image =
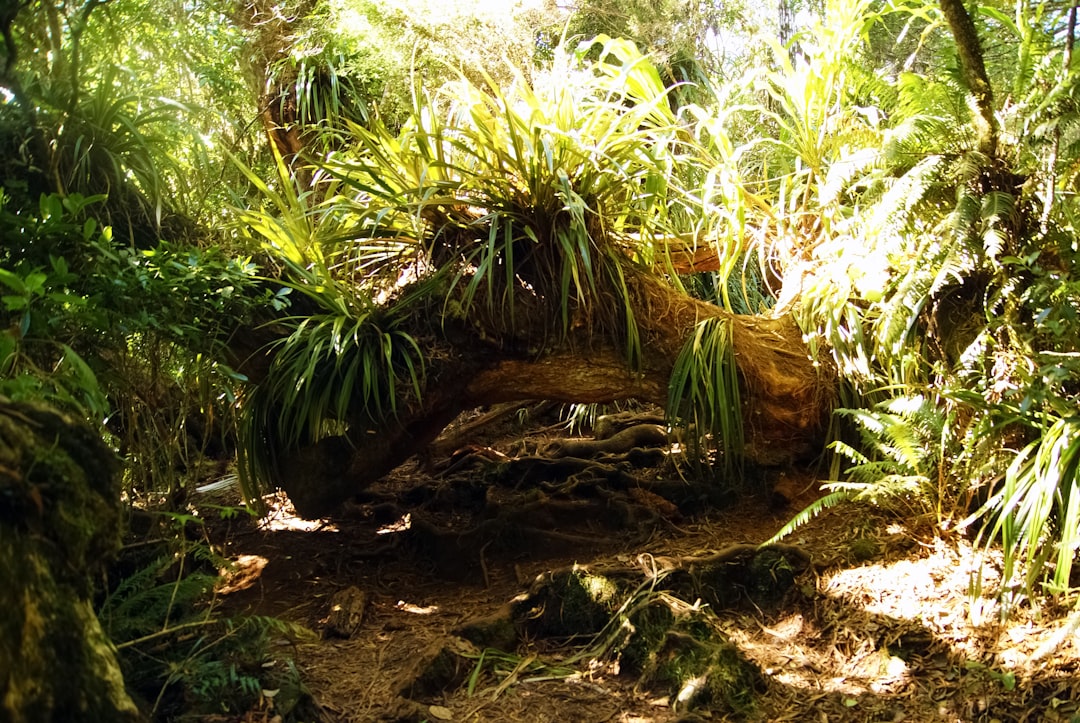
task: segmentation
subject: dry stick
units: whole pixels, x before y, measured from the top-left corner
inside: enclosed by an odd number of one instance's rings
[[[178,624],[143,636],[135,639],[114,644],[116,650],[120,650],[137,645],[159,638],[170,635],[182,630],[201,627],[207,627],[215,623],[215,620],[209,618],[201,620]]]
[[[512,672],[503,679],[495,689],[491,696],[493,700],[496,698],[518,679],[521,672],[534,662],[537,658],[536,654],[530,654],[519,662]]]
[[[494,539],[491,539],[480,548],[479,555],[479,560],[486,590],[491,588],[491,582],[489,572],[485,556],[486,549],[491,545]]]

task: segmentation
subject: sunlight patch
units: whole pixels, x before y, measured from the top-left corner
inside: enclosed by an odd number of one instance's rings
[[[430,615],[438,612],[439,608],[437,605],[427,606],[421,606],[406,602],[403,600],[399,600],[395,606],[395,609],[405,612],[420,615]]]
[[[382,535],[407,531],[411,528],[411,513],[407,513],[395,522],[382,527],[376,531],[376,535]]]
[[[245,554],[240,556],[226,567],[220,569],[219,574],[221,578],[217,591],[222,594],[229,594],[249,588],[258,580],[270,559],[259,555]]]
[[[919,559],[907,559],[840,570],[825,580],[825,592],[859,605],[866,613],[917,622],[933,634],[951,636],[954,649],[965,650],[968,636],[958,632],[972,626],[968,593],[973,576],[978,572],[978,562],[969,545],[963,544],[957,549],[938,539],[926,557]],[[996,608],[996,604],[986,600],[985,604]]]
[[[266,531],[339,532],[337,526],[325,518],[310,520],[297,516],[293,505],[284,492],[279,491],[263,498],[267,508],[267,512],[258,525],[260,530]]]

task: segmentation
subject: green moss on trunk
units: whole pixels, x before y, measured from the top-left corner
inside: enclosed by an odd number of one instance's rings
[[[0,611],[0,718],[17,723],[104,721],[135,721],[140,717],[125,688],[112,644],[106,637],[91,607],[91,570],[117,548],[119,536],[119,490],[113,453],[87,425],[51,410],[0,398],[0,581]]]

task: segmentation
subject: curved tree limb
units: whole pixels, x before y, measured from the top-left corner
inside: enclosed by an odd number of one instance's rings
[[[975,25],[962,0],[940,0],[940,5],[955,41],[963,77],[972,94],[974,122],[977,134],[978,150],[991,159],[996,157],[999,133],[999,125],[995,114],[992,87],[985,66],[983,52]]]
[[[687,297],[658,281],[638,276],[633,281],[643,348],[641,369],[628,367],[625,351],[582,330],[581,335],[539,355],[512,351],[462,332],[453,344],[424,349],[428,376],[421,400],[402,410],[396,420],[377,429],[353,431],[347,437],[331,437],[294,453],[283,452],[281,482],[301,516],[316,517],[327,514],[358,491],[382,477],[426,447],[461,412],[481,406],[518,401],[545,400],[561,402],[604,403],[633,398],[666,406],[669,380],[678,354],[700,320],[720,316],[730,321],[740,384],[742,423],[745,433],[744,457],[759,464],[783,464],[819,454],[835,396],[831,370],[814,362],[793,319],[733,315],[715,306]]]

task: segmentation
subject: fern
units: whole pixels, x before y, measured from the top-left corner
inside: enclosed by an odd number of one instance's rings
[[[177,558],[171,554],[155,559],[123,580],[105,598],[99,608],[98,615],[111,639],[119,644],[160,631],[178,618],[177,611],[187,611],[211,592],[218,576],[201,573],[181,575],[175,580],[169,580],[166,574],[177,569]]]
[[[220,618],[211,598],[218,576],[201,572],[187,573],[175,561],[190,556],[219,560],[206,545],[183,543],[187,555],[167,555],[155,559],[121,581],[102,601],[98,613],[104,628],[119,651],[127,685],[154,703],[150,719],[166,718],[182,707],[185,714],[234,712],[242,713],[259,702],[263,690],[289,688],[294,692],[288,706],[298,705],[304,693],[298,670],[289,660],[286,665],[266,666],[274,638],[305,639],[313,635],[300,625],[269,617]],[[277,712],[288,713],[280,700],[275,700]]]
[[[847,479],[829,482],[822,485],[830,493],[815,501],[799,513],[765,544],[770,544],[790,534],[813,519],[825,510],[850,501],[860,501],[880,506],[898,503],[924,510],[931,508],[940,492],[932,483],[944,455],[943,442],[946,438],[946,414],[929,399],[918,395],[909,397],[899,397],[877,405],[874,410],[840,409],[837,413],[854,421],[865,452],[842,440],[833,441],[831,448],[836,454],[854,463],[846,472]]]
[[[858,493],[850,489],[841,489],[832,492],[818,499],[799,512],[772,537],[760,546],[765,547],[780,541],[808,523],[825,511],[856,498]]]

